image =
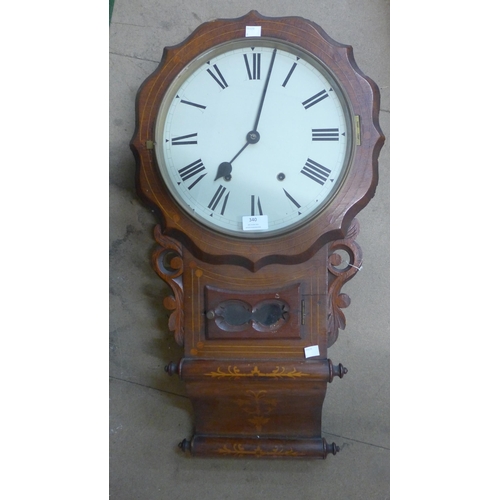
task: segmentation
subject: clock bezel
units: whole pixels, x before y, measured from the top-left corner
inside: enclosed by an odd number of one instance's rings
[[[198,258],[210,263],[241,265],[253,271],[272,263],[298,263],[307,260],[325,243],[344,237],[352,220],[374,195],[378,179],[378,154],[385,140],[378,123],[380,94],[377,85],[360,71],[352,56],[352,47],[335,42],[317,24],[299,17],[271,18],[262,16],[255,10],[238,19],[223,19],[202,24],[193,34],[180,44],[165,48],[161,62],[155,72],[144,81],[138,93],[136,103],[136,128],[131,144],[137,163],[137,190],[143,201],[154,209],[161,218],[163,232],[181,242]],[[358,116],[360,142],[353,149],[350,166],[336,195],[306,224],[276,236],[252,239],[225,234],[203,225],[190,217],[181,210],[167,189],[158,169],[154,146],[156,120],[163,97],[168,89],[187,64],[211,48],[245,37],[246,26],[261,26],[262,38],[271,39],[294,45],[318,59],[334,76],[344,94],[353,117]]]
[[[353,139],[355,132],[352,111],[341,85],[337,80],[331,70],[320,60],[299,46],[290,42],[268,37],[250,38],[246,37],[228,41],[210,48],[188,63],[172,82],[164,94],[158,111],[155,127],[155,150],[156,162],[160,175],[178,207],[188,217],[192,218],[202,226],[224,235],[247,240],[273,238],[285,234],[290,234],[309,222],[321,212],[326,206],[330,204],[338,193],[346,177],[351,165],[355,147]],[[188,79],[209,60],[213,60],[222,54],[246,47],[252,46],[274,48],[298,56],[321,73],[328,80],[340,102],[346,123],[346,151],[339,177],[326,197],[312,212],[300,219],[289,224],[282,228],[269,231],[238,231],[225,228],[189,210],[188,204],[175,186],[175,180],[168,174],[167,161],[163,153],[163,130],[168,113],[177,93],[184,83]]]

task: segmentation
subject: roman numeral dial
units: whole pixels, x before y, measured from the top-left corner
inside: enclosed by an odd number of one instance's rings
[[[211,229],[239,238],[259,238],[293,230],[312,220],[332,198],[338,190],[350,157],[352,118],[346,116],[348,107],[338,86],[322,64],[316,62],[312,56],[285,42],[253,38],[229,43],[188,63],[161,116],[164,121],[156,127],[161,132],[160,148],[155,148],[162,176],[173,196],[185,213]],[[249,216],[255,219],[254,229],[248,229]]]

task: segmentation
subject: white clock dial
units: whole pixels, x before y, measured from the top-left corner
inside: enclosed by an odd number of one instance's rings
[[[188,64],[170,88],[162,102],[156,127],[156,153],[161,174],[169,190],[182,208],[201,223],[221,232],[241,237],[268,237],[290,230],[310,220],[337,192],[347,171],[352,147],[352,122],[346,101],[333,76],[314,58],[292,45],[263,39],[252,39],[226,44],[204,54]]]

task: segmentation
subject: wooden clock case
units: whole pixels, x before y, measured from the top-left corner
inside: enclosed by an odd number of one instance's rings
[[[161,223],[155,227],[154,235],[158,245],[153,254],[153,266],[160,277],[170,286],[172,293],[163,300],[170,313],[169,327],[184,350],[184,357],[178,362],[171,362],[166,368],[169,374],[178,374],[184,382],[194,410],[194,436],[181,442],[182,449],[198,456],[322,458],[339,450],[335,443],[329,444],[321,437],[321,413],[327,385],[336,376],[342,377],[347,371],[342,365],[334,366],[327,356],[327,348],[336,341],[339,329],[346,327],[342,309],[349,305],[350,298],[341,291],[343,284],[354,276],[361,266],[361,251],[355,240],[359,228],[355,216],[373,196],[377,182],[377,160],[384,138],[378,124],[379,91],[375,83],[361,73],[353,59],[352,48],[335,42],[316,24],[299,17],[267,18],[254,11],[241,18],[203,23],[184,43],[164,49],[163,57],[156,71],[145,80],[138,93],[136,103],[136,127],[131,145],[137,164],[136,181],[139,195],[159,216]],[[264,239],[241,239],[211,230],[188,216],[168,193],[157,166],[154,138],[157,113],[166,90],[187,63],[211,47],[245,37],[246,26],[261,26],[262,37],[290,42],[313,54],[334,72],[351,108],[355,141],[349,170],[337,195],[308,223],[286,234]],[[304,348],[318,345],[319,355],[306,358]],[[348,256],[348,265],[341,265],[340,252]]]

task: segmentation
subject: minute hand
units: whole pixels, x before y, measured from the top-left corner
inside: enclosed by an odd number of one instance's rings
[[[215,179],[216,180],[224,176],[227,180],[231,180],[232,164],[236,159],[246,148],[250,144],[255,144],[260,140],[260,136],[257,130],[258,125],[263,107],[264,102],[273,67],[277,49],[274,49],[268,71],[264,87],[259,106],[253,130],[247,134],[246,143],[231,160],[230,162],[223,162],[219,165]]]
[[[263,107],[264,101],[266,96],[267,90],[271,75],[277,51],[275,48],[273,51],[271,60],[264,87],[259,106],[257,114],[255,123],[252,131],[257,131],[258,125]]]

